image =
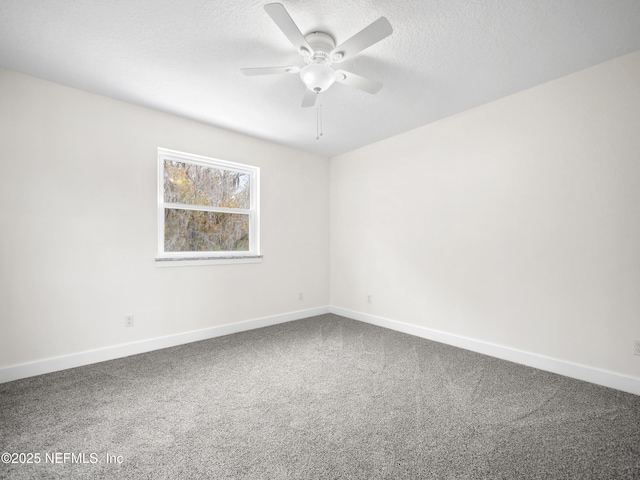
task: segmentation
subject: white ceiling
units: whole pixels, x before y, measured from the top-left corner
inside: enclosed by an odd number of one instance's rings
[[[304,65],[302,59],[262,7],[268,0],[0,0],[0,66],[77,88],[186,117],[325,156],[333,156],[640,49],[640,0],[325,0],[281,0],[303,34],[318,30],[329,32],[339,44],[381,16],[387,17],[395,33],[338,67],[385,83],[381,91],[374,96],[337,83],[322,95],[324,136],[316,141],[316,108],[300,108],[304,87],[298,75],[243,76],[240,67]]]

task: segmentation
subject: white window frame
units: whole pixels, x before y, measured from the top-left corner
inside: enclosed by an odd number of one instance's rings
[[[241,263],[256,263],[261,262],[262,257],[260,253],[260,224],[259,193],[260,171],[258,167],[158,147],[158,189],[157,193],[158,251],[155,263],[159,266],[173,266]],[[164,220],[166,208],[172,208],[227,213],[240,213],[249,215],[249,251],[175,252],[164,252],[165,232]],[[165,160],[183,162],[218,169],[244,173],[249,175],[250,181],[250,204],[248,209],[240,209],[169,203],[164,202],[164,164]]]

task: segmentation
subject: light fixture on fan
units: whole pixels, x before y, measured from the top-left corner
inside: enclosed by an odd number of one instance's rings
[[[331,67],[317,63],[311,63],[301,69],[300,74],[301,77],[308,89],[318,94],[328,89],[336,80],[336,72]]]

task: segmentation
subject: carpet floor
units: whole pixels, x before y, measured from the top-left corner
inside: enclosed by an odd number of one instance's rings
[[[0,452],[23,455],[2,456],[0,478],[237,479],[640,479],[640,397],[329,314],[307,319],[2,384],[0,388]]]

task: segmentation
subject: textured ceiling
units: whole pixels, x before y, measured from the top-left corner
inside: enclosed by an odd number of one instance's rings
[[[247,77],[239,72],[240,67],[304,65],[301,57],[263,9],[266,1],[205,0],[0,0],[0,66],[110,97],[153,108],[326,156],[333,156],[640,49],[640,0],[372,0],[282,1],[303,34],[318,30],[329,32],[339,44],[381,16],[387,17],[395,33],[342,64],[341,68],[385,83],[375,96],[337,83],[321,96],[324,136],[316,141],[316,108],[300,108],[305,87],[297,74]]]

